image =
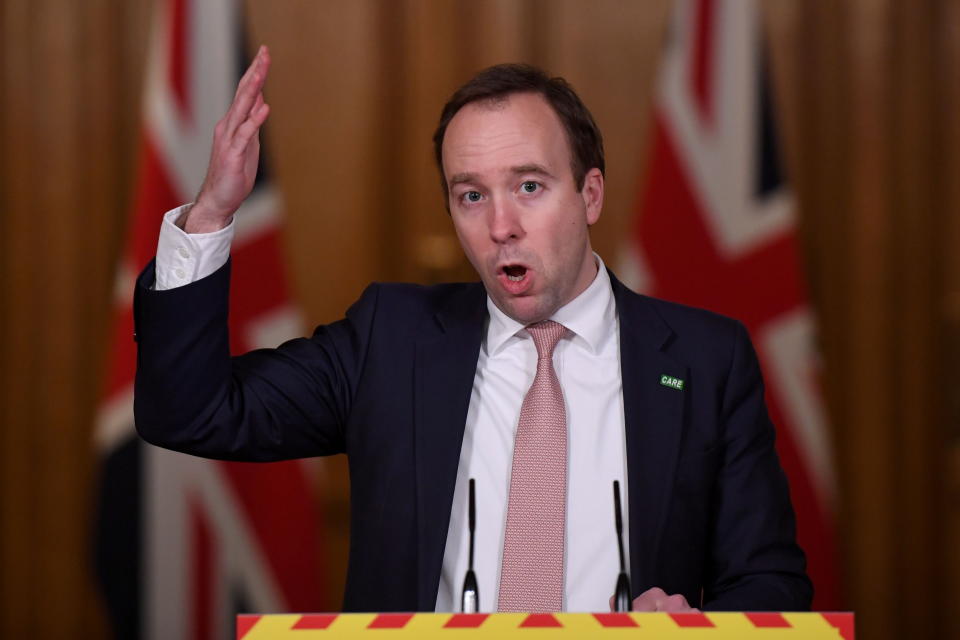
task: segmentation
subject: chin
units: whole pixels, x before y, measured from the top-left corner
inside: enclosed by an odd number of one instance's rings
[[[522,298],[503,302],[499,307],[507,315],[521,324],[528,325],[548,319],[554,311],[532,298]]]

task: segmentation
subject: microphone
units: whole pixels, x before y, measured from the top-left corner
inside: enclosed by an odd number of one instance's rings
[[[473,568],[476,513],[475,502],[475,482],[472,477],[469,481],[469,506],[468,511],[469,545],[468,568],[464,581],[461,602],[463,613],[477,613],[479,609],[479,597],[477,581]]]
[[[620,572],[617,579],[614,600],[614,612],[626,612],[630,611],[631,605],[631,590],[629,578],[626,572],[624,555],[623,532],[623,526],[619,482],[614,479],[613,486],[615,513],[615,525],[617,536],[620,568]]]

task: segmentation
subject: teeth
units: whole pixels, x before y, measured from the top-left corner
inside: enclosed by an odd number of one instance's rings
[[[517,282],[521,281],[524,277],[521,275],[515,276],[511,275],[507,275],[508,279],[512,281]]]

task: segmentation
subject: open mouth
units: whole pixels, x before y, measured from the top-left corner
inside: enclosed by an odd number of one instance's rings
[[[512,295],[524,295],[528,293],[532,285],[533,277],[533,273],[530,268],[522,264],[515,263],[502,265],[499,269],[498,280],[505,291]]]
[[[527,268],[521,265],[508,265],[503,268],[503,272],[511,282],[518,282],[522,281],[527,272]]]

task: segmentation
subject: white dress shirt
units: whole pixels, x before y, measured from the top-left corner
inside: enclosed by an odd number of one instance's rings
[[[612,489],[612,481],[620,480],[622,505],[626,516],[626,451],[620,366],[618,321],[610,280],[601,259],[597,255],[598,273],[591,285],[575,299],[557,311],[551,319],[566,326],[573,334],[561,340],[554,351],[554,367],[563,390],[568,424],[567,514],[563,609],[567,611],[608,611],[619,569]],[[496,610],[514,440],[522,401],[536,373],[537,353],[532,339],[523,326],[500,311],[488,297],[489,323],[481,348],[466,422],[436,606],[436,611],[459,611],[461,591],[468,560],[468,480],[474,477],[476,486],[475,572],[477,577],[481,612]]]
[[[231,243],[235,232],[235,223],[233,219],[225,228],[215,232],[198,234],[188,234],[174,224],[185,208],[192,205],[184,205],[167,212],[163,217],[156,255],[155,280],[154,290],[166,290],[185,285],[212,274],[225,264],[229,256]]]
[[[619,326],[610,280],[601,258],[595,255],[599,271],[589,287],[551,317],[572,332],[554,350],[554,367],[563,390],[568,420],[568,482],[563,608],[567,611],[608,611],[619,569],[611,482],[619,479],[624,513],[624,541],[628,542],[627,517],[626,451],[619,344]],[[474,569],[477,576],[481,611],[490,612],[496,609],[514,439],[522,401],[536,374],[537,351],[525,327],[504,314],[488,299],[489,321],[480,351],[465,428],[435,610],[458,612],[468,553],[467,499],[469,478],[476,479],[477,514]],[[156,262],[156,290],[179,287],[212,274],[227,261],[235,223],[215,233],[187,234],[174,224],[184,207],[167,212],[162,224]]]

